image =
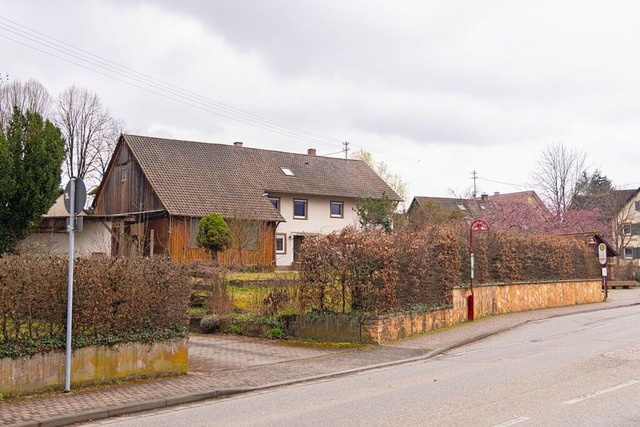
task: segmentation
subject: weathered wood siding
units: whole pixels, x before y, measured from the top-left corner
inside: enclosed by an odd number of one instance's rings
[[[195,246],[191,244],[191,218],[179,217],[171,217],[170,223],[169,242],[169,250],[170,256],[173,260],[185,263],[193,262],[197,260],[210,261],[211,257],[209,251]],[[247,265],[255,265],[270,266],[275,264],[275,224],[271,223],[267,223],[259,229],[258,242],[255,250],[242,250],[242,264]],[[241,264],[238,250],[232,249],[228,249],[218,253],[218,260],[221,266],[237,266]]]
[[[221,265],[228,266],[250,265],[275,266],[275,237],[276,225],[272,223],[264,223],[258,229],[258,240],[256,249],[252,250],[246,249],[242,250],[242,260],[240,257],[240,251],[237,249],[230,248],[218,254],[218,258]]]
[[[107,215],[158,210],[165,209],[162,205],[129,149],[125,144],[119,144],[114,161],[105,178],[104,184],[96,198],[95,211],[96,215]]]
[[[169,225],[170,219],[168,218],[163,218],[151,220],[148,223],[148,227],[146,231],[146,240],[150,242],[150,231],[154,229],[154,255],[168,255],[170,245],[169,236]]]

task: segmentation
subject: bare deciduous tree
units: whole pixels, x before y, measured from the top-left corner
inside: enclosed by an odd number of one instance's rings
[[[74,85],[65,90],[57,99],[55,118],[57,125],[61,129],[66,141],[67,154],[63,168],[63,172],[68,176],[74,176],[85,180],[89,188],[98,185],[105,170],[119,134],[123,127],[122,123],[112,118],[108,109],[104,107],[97,95]]]
[[[368,166],[372,169],[399,195],[401,199],[406,200],[407,198],[407,185],[405,181],[403,181],[401,176],[390,171],[387,165],[384,161],[376,162],[371,154],[364,150],[359,150],[352,155],[352,158],[364,161]],[[404,201],[400,205],[403,211],[404,209]]]
[[[30,79],[25,82],[15,81],[8,83],[0,84],[0,128],[5,129],[13,113],[14,106],[24,113],[28,112],[37,113],[44,118],[48,118],[52,99],[46,88],[40,83],[34,79]],[[0,75],[0,83],[4,80]]]
[[[237,257],[237,261],[241,267],[245,265],[245,257],[248,251],[254,251],[258,249],[261,241],[269,230],[267,224],[263,221],[250,219],[250,215],[241,212],[237,212],[231,217],[226,220],[228,225],[230,237],[230,244],[228,250],[231,250]],[[232,259],[232,264],[235,264],[236,259]]]
[[[574,197],[576,189],[576,185],[585,171],[586,153],[565,147],[563,143],[557,143],[547,146],[543,151],[534,171],[532,177],[535,185],[540,188],[543,198],[546,202],[552,214],[557,218],[562,218],[564,213],[569,207]]]

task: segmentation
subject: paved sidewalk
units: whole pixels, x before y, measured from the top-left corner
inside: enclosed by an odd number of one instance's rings
[[[379,346],[372,346],[333,348],[293,345],[287,342],[235,336],[191,336],[190,341],[189,374],[184,376],[123,383],[119,385],[84,388],[67,393],[54,393],[4,401],[0,402],[0,425],[43,426],[65,425],[217,397],[354,372],[431,357],[447,350],[518,326],[528,322],[563,315],[640,304],[640,288],[610,291],[608,302],[524,312],[484,318],[443,330]]]

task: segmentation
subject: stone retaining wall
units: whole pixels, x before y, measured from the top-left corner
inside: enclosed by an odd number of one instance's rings
[[[151,377],[165,375],[183,374],[187,372],[188,352],[188,338],[177,338],[170,340],[150,344],[136,343],[119,344],[112,346],[89,347],[73,350],[72,357],[71,386],[104,382],[119,379],[127,379],[139,377]],[[65,351],[56,351],[17,359],[5,358],[0,359],[0,394],[8,396],[31,393],[39,391],[64,389],[65,379]]]
[[[603,301],[601,280],[574,281],[485,285],[474,287],[475,311],[475,318],[498,314],[546,308],[599,302]],[[471,291],[464,289],[453,289],[453,304],[451,308],[427,312],[403,312],[364,319],[361,328],[361,340],[365,342],[378,344],[445,327],[467,321],[467,297]]]

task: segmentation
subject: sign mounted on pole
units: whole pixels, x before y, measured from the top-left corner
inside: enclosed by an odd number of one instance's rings
[[[69,241],[68,264],[67,309],[66,338],[65,365],[65,392],[70,392],[72,353],[72,324],[73,290],[74,255],[75,237],[75,233],[82,230],[82,218],[77,215],[83,211],[86,200],[86,186],[81,178],[71,177],[64,191],[64,204],[66,209],[69,213],[68,224]]]
[[[603,242],[598,245],[598,256],[600,264],[604,266],[607,262],[607,255],[606,246]]]
[[[71,199],[74,198],[73,208],[73,214],[76,215],[80,214],[83,210],[86,202],[86,187],[82,179],[78,178],[72,178],[68,183],[64,191],[64,206],[68,213],[72,213],[71,208]],[[75,183],[75,190],[72,195],[71,189],[72,179]]]

